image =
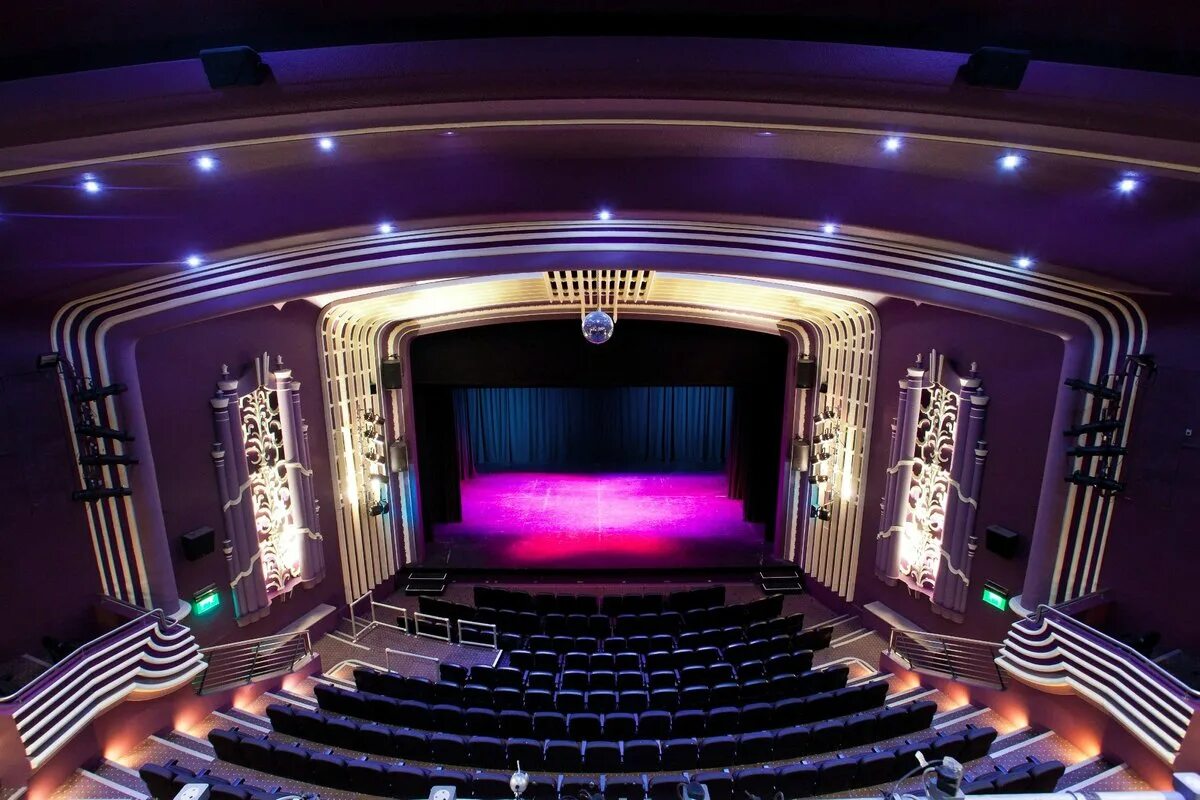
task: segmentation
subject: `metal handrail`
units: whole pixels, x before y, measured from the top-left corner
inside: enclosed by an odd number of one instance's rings
[[[995,662],[1001,648],[1000,643],[893,627],[889,638],[888,651],[905,659],[914,671],[935,671],[947,674],[954,680],[969,679],[994,683],[1002,689],[1004,685],[1003,673]]]
[[[201,694],[215,683],[221,688],[252,683],[258,678],[276,674],[281,670],[293,671],[299,663],[313,653],[310,631],[304,630],[278,634],[212,646],[201,650],[201,654],[207,657],[207,666],[200,675],[196,685],[197,694]]]
[[[460,644],[482,647],[487,647],[494,650],[498,649],[498,629],[496,624],[460,618],[457,620],[458,638]],[[469,627],[479,628],[478,634],[490,634],[491,641],[490,643],[479,641],[468,641],[464,636],[464,623]]]
[[[1150,659],[1127,645],[1049,605],[1042,604],[1038,606],[1034,621],[1039,622],[1047,613],[1059,620],[1068,622],[1072,625],[1085,629],[1086,635],[1094,637],[1120,650],[1134,659],[1135,663],[1149,671],[1154,678],[1169,685],[1178,691],[1185,694],[1195,700],[1200,700],[1200,690],[1191,687]]]
[[[413,653],[408,651],[390,648],[385,648],[385,667],[388,672],[392,672],[391,661],[391,655],[410,657],[430,661],[440,664],[440,659],[435,657],[417,653]]]
[[[201,652],[208,653],[252,644],[263,643],[274,640],[286,640],[301,636],[303,637],[308,648],[311,649],[311,638],[309,630],[305,629],[304,630],[270,635],[251,639],[209,646],[201,649]]]
[[[374,598],[371,589],[348,604],[347,610],[349,619],[351,626],[351,637],[352,641],[357,642],[360,637],[368,632],[374,623],[374,616],[373,612]],[[371,599],[372,609],[372,620],[365,625],[361,633],[357,630],[357,624],[354,610],[356,606],[368,597]]]
[[[450,642],[452,638],[453,628],[451,624],[450,618],[425,613],[417,611],[413,613],[414,627],[413,633],[419,636],[423,636],[443,641]],[[444,637],[431,633],[420,631],[420,623],[427,620],[434,624],[445,628],[446,634]]]

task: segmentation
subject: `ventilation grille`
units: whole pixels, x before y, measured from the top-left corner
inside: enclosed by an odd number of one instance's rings
[[[612,310],[614,316],[621,305],[647,301],[653,283],[654,272],[650,270],[564,270],[546,272],[547,289],[552,302],[579,305],[582,310],[598,309]]]

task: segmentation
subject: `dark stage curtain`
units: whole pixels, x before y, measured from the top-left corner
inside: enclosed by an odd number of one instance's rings
[[[455,416],[466,421],[470,449],[475,464],[481,471],[622,469],[641,470],[718,470],[725,466],[729,445],[732,398],[735,391],[728,387],[669,386],[663,387],[565,388],[471,388],[454,390]]]
[[[765,536],[772,539],[775,508],[778,491],[778,475],[783,394],[774,386],[739,386],[733,390],[729,455],[726,465],[729,497],[743,500],[743,515],[747,521],[764,523]]]
[[[417,437],[417,449],[420,501],[426,536],[430,538],[435,524],[461,521],[462,513],[460,482],[463,476],[459,458],[460,446],[455,417],[452,388],[445,386],[416,385],[414,389],[414,413]]]

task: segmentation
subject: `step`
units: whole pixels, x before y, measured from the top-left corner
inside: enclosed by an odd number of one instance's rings
[[[146,787],[137,771],[109,759],[105,759],[89,772],[111,783],[120,785],[131,791],[142,795],[146,794]]]
[[[439,581],[443,582],[447,581],[449,576],[446,571],[417,570],[409,573],[408,578],[409,581],[417,580],[420,581]]]
[[[215,757],[215,750],[207,739],[194,736],[185,732],[177,730],[169,730],[159,734],[160,737],[172,743],[200,754]]]
[[[424,595],[430,596],[443,594],[447,585],[444,582],[438,583],[415,583],[411,581],[405,585],[405,594],[409,596]]]
[[[235,720],[235,724],[240,723],[245,723],[251,726],[260,728],[269,729],[270,725],[269,719],[263,716],[239,709],[231,707],[219,712],[224,716]]]
[[[763,569],[758,572],[759,581],[782,578],[801,578],[800,572],[793,568],[772,568],[770,569]]]
[[[151,800],[144,785],[140,789],[135,789],[86,769],[77,769],[68,785],[60,788],[58,794],[63,797],[76,798],[91,798],[97,800],[104,798],[118,798],[122,800]]]

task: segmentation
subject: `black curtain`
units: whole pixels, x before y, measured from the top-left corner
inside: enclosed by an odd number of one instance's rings
[[[482,471],[519,470],[549,470],[553,471],[618,469],[641,470],[720,470],[725,466],[733,391],[730,387],[697,386],[512,388],[468,388],[454,391],[455,417],[467,426],[466,439],[475,464]]]
[[[460,443],[457,431],[452,388],[447,386],[415,385],[413,390],[419,476],[420,500],[426,538],[432,538],[433,525],[461,521],[462,513],[460,481],[464,477],[460,463]]]
[[[778,490],[778,474],[783,406],[783,393],[780,387],[768,385],[737,386],[733,392],[729,453],[726,468],[729,497],[743,501],[743,515],[747,521],[763,523],[766,538],[773,539],[773,528]]]

